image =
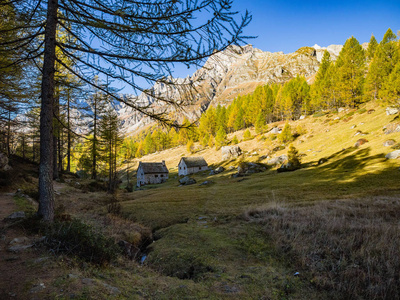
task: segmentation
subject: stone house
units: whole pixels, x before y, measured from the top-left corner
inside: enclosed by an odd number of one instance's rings
[[[204,158],[202,157],[182,157],[178,165],[178,174],[179,176],[183,176],[196,173],[202,171],[208,170],[208,165]]]
[[[169,173],[168,169],[165,164],[165,160],[161,162],[140,162],[137,171],[137,185],[138,187],[149,184],[157,184],[165,182],[168,178]]]

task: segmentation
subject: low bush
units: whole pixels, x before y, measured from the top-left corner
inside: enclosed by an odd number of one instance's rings
[[[115,259],[122,252],[113,239],[107,237],[102,234],[97,232],[90,226],[76,219],[73,220],[68,222],[55,221],[53,224],[47,225],[43,225],[42,231],[46,237],[43,243],[52,252],[56,254],[62,254],[73,255],[88,262],[100,265],[104,265]]]

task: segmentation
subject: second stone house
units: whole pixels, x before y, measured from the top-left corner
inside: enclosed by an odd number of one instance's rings
[[[205,171],[208,170],[208,165],[204,158],[202,157],[182,157],[178,165],[178,174],[179,176],[183,176],[193,174],[201,171]]]
[[[157,184],[165,182],[168,178],[169,173],[168,169],[165,164],[165,160],[161,162],[140,162],[137,171],[137,185],[138,187],[149,184]]]

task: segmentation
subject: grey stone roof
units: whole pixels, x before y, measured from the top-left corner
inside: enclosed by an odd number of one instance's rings
[[[160,162],[140,162],[139,164],[138,171],[140,167],[142,167],[144,174],[152,174],[165,173],[169,173],[168,169],[167,168],[164,163]]]
[[[183,160],[188,168],[194,167],[198,167],[209,166],[203,157],[182,157],[181,160]]]

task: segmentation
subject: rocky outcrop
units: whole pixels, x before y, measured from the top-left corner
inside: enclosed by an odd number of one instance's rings
[[[179,181],[179,183],[182,185],[189,185],[196,184],[196,180],[195,179],[188,176],[186,176],[182,178]]]
[[[225,146],[221,148],[222,160],[225,160],[234,159],[242,155],[242,151],[240,147],[238,146]]]
[[[217,106],[218,104],[227,105],[238,95],[252,92],[259,85],[264,85],[270,83],[283,83],[298,75],[308,78],[312,78],[318,70],[323,53],[327,49],[331,54],[332,61],[336,59],[342,47],[338,45],[331,45],[326,48],[322,48],[317,45],[313,47],[303,47],[293,53],[285,54],[281,52],[272,53],[260,50],[250,45],[242,47],[232,46],[225,50],[210,57],[205,63],[203,67],[198,70],[191,76],[176,79],[170,78],[164,79],[165,82],[158,82],[150,89],[138,96],[126,96],[126,99],[141,107],[151,106],[156,112],[166,111],[175,115],[175,120],[182,121],[185,117],[192,121],[196,120],[210,105]],[[141,129],[153,122],[150,118],[126,105],[121,105],[119,112],[125,130],[128,134]],[[154,99],[151,95],[164,97],[175,100],[182,99],[187,106],[184,111],[174,112],[167,110],[163,103]],[[179,83],[192,83],[196,89],[195,93],[190,93],[181,87],[167,85],[169,81]]]

